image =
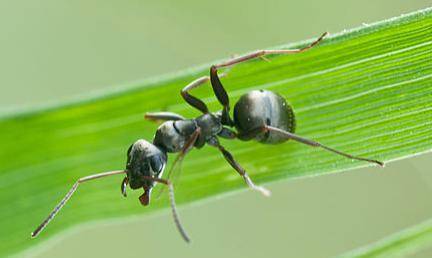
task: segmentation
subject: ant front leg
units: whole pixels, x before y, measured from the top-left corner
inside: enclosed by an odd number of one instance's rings
[[[176,206],[174,190],[173,184],[168,180],[160,178],[157,178],[149,176],[142,176],[143,179],[163,184],[168,187],[169,193],[169,197],[171,209],[174,221],[175,224],[179,232],[184,240],[189,243],[190,239],[184,228],[181,223],[180,220],[177,210]]]

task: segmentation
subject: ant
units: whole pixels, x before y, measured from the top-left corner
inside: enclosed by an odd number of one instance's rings
[[[319,147],[331,152],[351,159],[369,162],[384,166],[384,162],[355,156],[339,151],[312,140],[294,134],[296,125],[295,118],[293,110],[283,97],[276,93],[266,90],[255,90],[243,95],[234,106],[233,119],[231,119],[229,97],[220,80],[218,73],[219,68],[227,67],[258,57],[263,58],[267,55],[300,53],[309,50],[319,43],[328,33],[326,32],[308,46],[298,49],[270,50],[260,50],[211,66],[210,71],[210,76],[201,77],[192,82],[181,90],[181,95],[188,104],[202,112],[203,114],[193,119],[186,119],[178,114],[166,112],[145,113],[145,119],[156,121],[165,121],[158,127],[152,143],[142,139],[138,140],[130,146],[127,152],[127,158],[126,169],[96,174],[80,178],[43,222],[32,232],[31,236],[35,237],[44,229],[71,197],[81,183],[109,176],[120,174],[126,174],[121,184],[121,193],[126,197],[126,188],[128,184],[131,189],[143,189],[144,193],[138,198],[143,206],[149,205],[152,190],[156,183],[160,183],[168,187],[170,203],[175,224],[181,235],[186,242],[191,241],[180,222],[176,208],[173,185],[168,179],[161,179],[167,160],[167,153],[179,153],[168,174],[168,178],[176,164],[194,147],[200,149],[206,144],[217,148],[226,160],[239,174],[250,188],[259,192],[266,196],[270,196],[270,191],[263,187],[255,185],[243,167],[234,159],[233,155],[220,144],[218,137],[229,139],[254,140],[264,144],[276,144],[292,140],[314,147]],[[214,113],[210,112],[206,104],[201,100],[193,96],[188,92],[202,85],[209,80],[217,99],[223,107],[221,111]],[[237,131],[232,130],[233,126]]]

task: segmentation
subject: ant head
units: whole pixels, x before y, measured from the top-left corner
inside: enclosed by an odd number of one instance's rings
[[[150,195],[155,183],[154,181],[146,180],[144,177],[160,178],[161,177],[167,161],[167,156],[165,152],[159,148],[143,139],[140,139],[130,146],[128,152],[128,156],[126,168],[129,184],[132,189],[137,189],[142,187],[144,190],[144,194],[140,198],[141,203],[144,205],[148,205],[150,200]]]

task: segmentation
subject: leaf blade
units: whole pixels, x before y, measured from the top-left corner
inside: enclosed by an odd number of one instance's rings
[[[364,257],[362,258],[371,257],[406,257],[407,255],[414,254],[430,246],[432,242],[432,220],[428,220],[424,222],[406,229],[384,238],[376,242],[349,252],[340,256],[341,258],[346,257]]]
[[[432,52],[432,20],[431,9],[331,37],[317,48],[299,55],[271,57],[271,63],[255,60],[236,67],[222,81],[226,86],[232,102],[249,90],[263,88],[276,91],[286,97],[293,106],[297,116],[299,134],[316,139],[332,147],[358,155],[387,160],[393,160],[431,150],[432,88],[430,81],[432,65],[428,60]],[[122,92],[113,92],[99,98],[88,99],[71,104],[5,117],[0,122],[2,149],[0,153],[0,201],[6,205],[0,213],[2,228],[10,235],[2,234],[0,239],[5,245],[0,246],[0,253],[9,254],[32,245],[29,239],[30,232],[63,195],[78,177],[102,171],[123,168],[127,147],[138,138],[151,139],[156,126],[143,120],[143,112],[164,110],[178,112],[190,118],[198,114],[185,104],[178,93],[182,86],[200,75],[207,74],[208,66],[171,77],[142,84]],[[261,183],[284,179],[321,175],[364,166],[364,164],[347,160],[293,143],[276,146],[267,146],[249,142],[223,142],[256,181]],[[154,202],[151,209],[142,209],[135,199],[140,194],[131,192],[132,200],[120,201],[119,184],[121,179],[114,178],[83,186],[43,235],[37,241],[42,240],[65,228],[84,221],[113,217],[121,217],[150,212],[166,207],[166,202]],[[184,163],[182,181],[177,193],[178,203],[187,203],[245,188],[244,183],[215,150],[206,148],[191,153]],[[220,108],[209,87],[198,92],[214,111]],[[306,41],[291,46],[305,45]],[[11,218],[18,223],[9,223]]]

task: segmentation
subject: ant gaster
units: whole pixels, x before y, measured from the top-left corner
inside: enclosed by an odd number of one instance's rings
[[[176,163],[181,160],[193,147],[200,148],[207,144],[217,148],[228,162],[239,174],[250,188],[259,192],[268,197],[271,192],[260,186],[255,185],[246,172],[234,158],[232,154],[220,144],[218,137],[229,139],[237,138],[245,141],[253,139],[265,144],[275,144],[282,143],[290,139],[314,147],[319,147],[336,154],[352,159],[370,162],[383,166],[384,162],[355,156],[333,149],[322,144],[295,134],[295,118],[293,110],[283,97],[271,91],[263,90],[255,90],[242,95],[234,107],[233,120],[230,115],[230,108],[229,97],[222,84],[218,75],[218,68],[231,66],[248,60],[273,54],[290,54],[303,52],[313,47],[321,41],[328,33],[324,33],[323,35],[306,47],[298,49],[274,50],[259,50],[210,67],[210,76],[205,76],[197,79],[182,89],[181,94],[183,98],[188,104],[202,112],[202,116],[192,119],[186,119],[180,115],[169,112],[146,113],[145,118],[151,120],[160,120],[164,121],[157,130],[152,143],[141,139],[132,144],[127,153],[127,162],[125,170],[112,171],[88,176],[79,179],[61,201],[31,235],[35,237],[42,231],[71,197],[81,183],[95,179],[120,174],[127,174],[121,184],[121,192],[125,197],[127,184],[133,189],[143,188],[144,192],[139,198],[142,205],[148,205],[150,201],[150,193],[157,182],[168,186],[171,207],[175,224],[185,241],[189,242],[189,238],[181,224],[176,209],[173,186],[169,179],[161,179],[167,160],[167,153],[179,153],[169,172],[170,174]],[[204,102],[188,93],[193,89],[199,87],[209,80],[217,99],[223,107],[222,111],[215,113],[210,112]]]

